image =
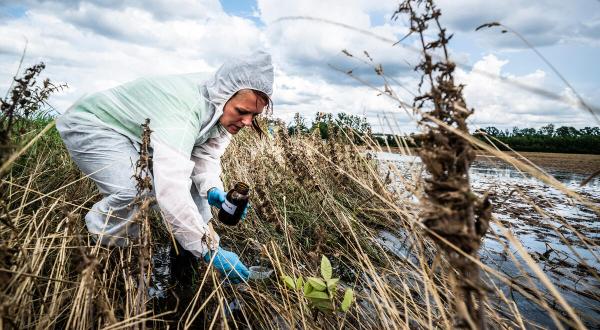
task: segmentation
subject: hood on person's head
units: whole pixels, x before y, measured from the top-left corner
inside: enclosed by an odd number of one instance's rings
[[[213,78],[207,81],[206,86],[209,100],[221,113],[225,104],[234,94],[243,89],[250,89],[260,91],[271,97],[273,89],[274,74],[271,57],[269,54],[263,51],[259,51],[247,56],[238,58],[227,61],[218,69]]]

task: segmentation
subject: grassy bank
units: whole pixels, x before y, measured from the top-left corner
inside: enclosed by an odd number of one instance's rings
[[[150,257],[166,247],[172,249],[169,232],[156,214],[148,218],[151,229],[145,231],[149,244],[140,241],[127,248],[106,248],[92,243],[85,228],[83,217],[92,204],[100,198],[92,182],[82,176],[72,163],[54,130],[43,136],[14,166],[2,182],[2,197],[7,206],[0,233],[2,239],[0,272],[3,307],[1,316],[4,328],[107,328],[180,326],[278,328],[395,328],[407,326],[413,328],[452,327],[452,300],[444,260],[425,236],[418,215],[419,209],[407,190],[418,196],[422,195],[419,180],[404,181],[403,191],[389,182],[396,170],[364,155],[354,146],[330,140],[326,143],[312,136],[288,136],[283,128],[271,139],[259,140],[250,133],[237,136],[223,160],[224,180],[227,186],[240,179],[251,184],[253,208],[248,219],[239,227],[216,226],[224,246],[237,252],[247,264],[268,266],[276,271],[271,279],[235,286],[227,283],[201,262],[183,285],[189,296],[182,296],[177,288],[163,288],[167,299],[149,296],[147,287],[155,287],[157,260]],[[336,305],[345,288],[354,288],[355,300],[348,312],[315,310],[301,291],[286,288],[281,275],[296,277],[318,276],[322,255],[331,259],[334,277],[340,277]],[[500,289],[490,286],[486,308],[487,322],[499,328],[519,327],[528,323]],[[522,292],[561,322],[572,323],[561,307],[548,305],[552,299],[524,290],[526,282],[513,280],[496,271],[486,270],[486,276],[512,283],[516,292]],[[380,238],[383,231],[400,236],[403,253],[393,250]],[[228,311],[233,300],[241,307],[232,314]]]
[[[260,328],[276,327],[282,323],[312,328],[347,325],[381,327],[408,321],[422,323],[429,312],[421,299],[411,298],[404,313],[399,314],[394,303],[398,295],[415,295],[423,289],[411,283],[410,288],[390,285],[389,280],[407,281],[401,274],[422,272],[419,267],[404,262],[373,242],[378,231],[385,228],[392,230],[415,210],[400,206],[385,192],[374,161],[362,158],[347,147],[337,144],[325,145],[310,139],[292,140],[287,137],[258,141],[255,136],[240,136],[229,149],[223,162],[226,184],[242,179],[253,186],[253,210],[243,225],[235,228],[216,226],[221,235],[223,245],[239,253],[248,265],[259,264],[276,269],[276,274],[271,281],[231,287],[202,264],[184,285],[193,289],[194,295],[169,306],[158,306],[162,301],[148,297],[147,285],[155,286],[149,275],[153,273],[153,263],[143,263],[145,247],[141,242],[124,249],[103,247],[93,243],[87,234],[83,217],[92,204],[100,198],[92,183],[78,173],[54,130],[45,136],[16,164],[2,182],[3,199],[7,204],[6,225],[2,227],[2,299],[6,304],[2,317],[4,324],[18,328],[53,328],[127,327],[146,323],[153,326],[226,324],[238,322]],[[317,275],[322,254],[332,261],[334,275],[341,278],[344,287],[355,288],[359,302],[347,313],[317,312],[309,308],[306,301],[296,292],[285,288],[280,280],[282,274],[307,277]],[[151,220],[151,251],[170,245],[170,235],[156,214]],[[242,304],[242,319],[226,318],[224,310],[234,298]],[[400,207],[401,213],[390,208]]]

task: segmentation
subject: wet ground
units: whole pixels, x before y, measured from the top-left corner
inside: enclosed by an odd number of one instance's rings
[[[200,268],[203,263],[189,252],[178,245],[179,254],[176,253],[171,244],[158,244],[153,246],[153,254],[152,259],[153,267],[153,271],[151,275],[151,285],[148,291],[151,305],[156,313],[164,313],[161,318],[168,327],[177,328],[181,327],[185,319],[184,314],[186,309],[193,300],[198,288],[199,279],[202,274]],[[195,328],[204,328],[204,315],[202,312],[191,325]]]
[[[600,216],[578,202],[566,197],[558,190],[548,186],[536,179],[522,174],[503,163],[480,158],[472,165],[471,176],[473,189],[480,194],[490,193],[494,204],[493,216],[517,238],[562,295],[579,314],[589,328],[600,328]],[[168,312],[178,305],[185,305],[193,296],[195,290],[188,279],[196,277],[193,259],[175,257],[170,245],[154,247],[154,271],[152,280],[153,286],[149,292],[158,311]],[[480,255],[484,263],[500,271],[531,295],[536,295],[535,286],[550,306],[558,306],[555,300],[518,255],[515,246],[504,238],[497,225],[492,224],[492,228],[486,237]],[[600,206],[600,178],[595,178],[583,187],[578,187],[587,176],[584,171],[574,171],[563,163],[545,169],[568,188],[577,192],[592,203]],[[504,283],[494,279],[494,284],[501,288],[507,299],[512,299],[526,319],[545,328],[556,328],[544,310]],[[377,153],[379,161],[393,163],[408,183],[412,183],[411,176],[420,174],[420,163],[418,158],[389,153]],[[408,257],[402,233],[381,232],[380,241],[396,253]],[[397,187],[400,194],[416,201],[398,179]],[[181,314],[177,312],[169,316],[174,327]],[[497,308],[506,311],[506,304]],[[516,255],[516,262],[510,257]],[[203,324],[200,317],[198,324]],[[569,161],[563,157],[561,161]]]
[[[582,203],[566,197],[562,192],[518,171],[506,164],[478,158],[470,171],[473,190],[479,193],[488,192],[492,197],[495,218],[515,236],[568,302],[578,313],[586,324],[592,328],[600,328],[600,216]],[[536,286],[550,306],[558,306],[557,302],[518,255],[516,248],[504,236],[497,225],[492,225],[491,232],[486,236],[480,256],[484,263],[500,271],[531,294],[535,294]],[[566,164],[555,164],[544,169],[571,190],[575,191],[595,205],[600,205],[600,178],[592,179],[584,188],[578,185],[587,178],[585,171],[575,171]],[[541,308],[506,285],[494,280],[508,298],[514,300],[525,318],[544,327],[554,328],[553,322]],[[388,153],[377,153],[378,159],[394,163],[403,177],[408,178],[419,173],[420,163],[418,158]],[[383,243],[403,254],[401,242],[394,234],[385,232],[381,237]],[[516,263],[510,256],[517,256]],[[565,156],[562,161],[569,162]],[[527,278],[533,278],[531,283]]]

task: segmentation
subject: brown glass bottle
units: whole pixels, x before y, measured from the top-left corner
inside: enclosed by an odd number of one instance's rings
[[[221,209],[218,214],[218,219],[223,223],[230,226],[233,226],[238,224],[241,218],[243,212],[247,205],[249,201],[249,193],[250,189],[248,185],[242,182],[237,182],[234,187],[227,193],[226,200],[222,205]]]

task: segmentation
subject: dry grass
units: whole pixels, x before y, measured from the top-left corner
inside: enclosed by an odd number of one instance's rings
[[[253,186],[253,210],[240,228],[218,227],[223,245],[239,253],[247,264],[260,264],[275,268],[273,280],[232,287],[202,265],[190,280],[191,297],[180,299],[179,304],[149,299],[147,287],[140,282],[140,246],[108,249],[94,244],[89,240],[82,217],[98,196],[91,182],[81,177],[55,136],[43,137],[12,170],[1,184],[13,228],[1,226],[2,321],[5,328],[112,328],[180,326],[279,328],[293,327],[312,328],[414,328],[453,328],[452,299],[444,258],[438,256],[417,217],[419,209],[406,190],[417,196],[421,196],[420,170],[413,168],[414,178],[385,183],[385,168],[401,177],[403,172],[392,164],[380,164],[359,152],[356,146],[333,141],[325,143],[313,137],[290,137],[280,134],[274,140],[257,140],[253,135],[241,134],[229,148],[223,163],[226,183],[244,180]],[[507,245],[507,256],[523,269],[523,275],[507,275],[483,264],[483,277],[491,290],[485,308],[489,324],[495,328],[516,328],[530,325],[507,294],[494,285],[505,283],[537,304],[560,324],[578,326],[559,301],[561,294],[546,294],[554,284],[545,280],[537,262],[530,258],[510,230],[504,231],[502,223],[495,221],[499,241]],[[323,313],[310,310],[306,301],[285,287],[279,279],[280,274],[315,275],[322,253],[332,260],[335,275],[341,277],[344,285],[355,288],[358,299],[348,313]],[[153,248],[169,246],[169,238],[158,218],[153,218]],[[383,230],[401,237],[405,254],[395,254],[381,238]],[[228,305],[237,298],[242,308],[229,318]],[[597,251],[597,245],[581,237],[591,251]],[[529,282],[536,278],[543,282],[532,286]]]

